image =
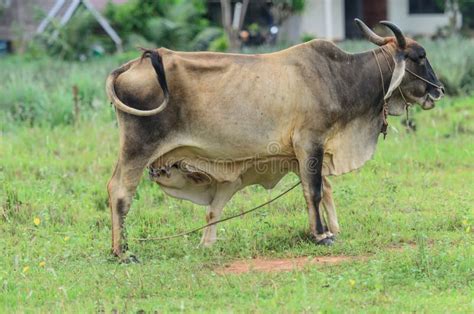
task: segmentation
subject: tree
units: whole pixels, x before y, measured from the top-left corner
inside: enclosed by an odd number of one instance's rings
[[[240,32],[242,29],[250,0],[244,0],[235,4],[234,11],[234,17],[232,17],[232,9],[231,0],[220,0],[221,4],[222,20],[223,27],[226,33],[230,43],[230,51],[237,51],[240,49],[241,41],[239,37]],[[295,13],[303,11],[305,3],[305,0],[274,0],[270,2],[271,7],[270,10],[272,15],[275,20],[275,24],[280,25],[290,16]],[[260,3],[260,6],[267,4],[268,0],[252,0],[252,4]]]
[[[232,8],[230,0],[221,0],[221,4],[222,20],[223,27],[228,37],[230,46],[230,51],[236,52],[240,49],[241,42],[239,36],[241,29],[242,29],[249,2],[249,0],[243,0],[243,2],[237,2],[234,11],[235,13],[232,19]]]

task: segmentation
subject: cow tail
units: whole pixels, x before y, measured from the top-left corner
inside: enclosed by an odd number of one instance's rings
[[[155,115],[162,111],[167,107],[169,100],[169,93],[162,58],[156,50],[141,49],[144,51],[142,55],[141,59],[148,57],[150,58],[152,65],[156,73],[158,82],[164,94],[164,100],[157,108],[150,110],[141,110],[133,108],[123,103],[116,94],[115,89],[115,82],[118,76],[129,69],[134,61],[129,62],[111,73],[108,77],[106,83],[106,91],[109,98],[116,108],[131,115],[140,116],[148,116]]]

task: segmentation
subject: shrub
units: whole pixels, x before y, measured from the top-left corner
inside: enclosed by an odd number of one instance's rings
[[[133,0],[123,5],[117,5],[109,4],[106,10],[106,15],[114,26],[123,37],[128,38],[130,34],[134,33],[144,37],[144,39],[151,42],[156,46],[163,46],[171,49],[182,50],[193,50],[196,40],[204,32],[213,32],[212,30],[208,30],[209,22],[205,17],[206,9],[205,1],[201,0],[194,0],[190,1],[184,0],[150,1],[149,0],[143,1]]]
[[[105,33],[90,12],[81,6],[77,10],[71,19],[66,25],[62,27],[54,21],[48,29],[43,33],[38,35],[29,45],[29,52],[36,56],[43,54],[53,55],[68,60],[75,60],[79,59],[83,60],[96,54],[101,54],[114,51],[115,47],[113,41]]]
[[[222,34],[222,35],[211,42],[209,46],[209,50],[211,51],[220,52],[224,52],[228,50],[229,48],[230,43],[228,38],[226,34]]]
[[[222,29],[217,27],[209,27],[206,28],[198,34],[196,36],[193,40],[190,45],[191,49],[197,51],[208,50],[212,50],[210,47],[216,43],[213,43],[217,40],[222,40],[224,33]],[[225,51],[229,47],[227,42],[223,50],[213,50],[215,51]]]
[[[112,26],[120,35],[124,41],[124,48],[134,50],[136,46],[154,47],[159,46],[164,46],[172,49],[181,50],[207,49],[210,42],[221,35],[216,35],[205,42],[201,40],[198,44],[195,40],[198,36],[203,37],[213,32],[215,35],[216,28],[208,30],[209,22],[205,17],[207,3],[203,0],[164,0],[160,1],[146,0],[132,0],[120,5],[114,5],[110,1],[106,8],[105,14]],[[33,56],[51,55],[68,60],[84,60],[96,55],[115,52],[115,45],[89,11],[81,5],[77,10],[69,22],[63,28],[54,20],[45,32],[37,36],[29,45],[29,53]]]

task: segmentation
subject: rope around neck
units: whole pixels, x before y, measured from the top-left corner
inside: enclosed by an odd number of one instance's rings
[[[388,112],[388,105],[384,97],[383,121],[381,133],[383,133],[385,139],[387,133],[386,130],[388,126],[387,118]],[[408,102],[400,86],[396,89],[398,89],[405,105],[406,117],[406,127],[409,128],[409,109],[412,104]],[[419,79],[437,88],[441,88],[441,86],[435,84],[427,80],[406,68],[404,70],[413,75]],[[380,64],[376,55],[375,50],[372,51],[372,52],[377,63],[381,77],[383,92],[385,96],[385,92],[384,81],[383,76]],[[390,55],[390,54],[382,45],[381,50],[388,67],[393,76],[393,71],[388,58],[387,59],[387,54]]]
[[[409,109],[412,104],[406,100],[406,99],[402,90],[400,86],[398,86],[398,89],[403,100],[405,104],[405,108],[406,116],[405,126],[408,131],[409,128]],[[391,55],[390,54],[390,53],[386,51],[384,47],[381,47],[382,53],[384,57],[391,72],[393,73],[390,63],[386,55],[387,54]],[[405,67],[405,70],[410,72],[412,72],[407,69]]]
[[[383,94],[383,102],[382,115],[382,119],[383,123],[380,131],[383,135],[384,140],[385,139],[387,134],[388,120],[387,122],[388,110],[388,105],[385,99],[386,92],[385,91],[385,87],[383,75],[381,67],[378,59],[376,55],[375,50],[371,50],[377,63],[381,79]]]
[[[298,182],[289,188],[272,199],[249,210],[219,220],[187,231],[173,235],[160,237],[138,238],[133,238],[130,240],[136,240],[140,242],[165,240],[185,236],[196,232],[213,225],[229,220],[246,215],[247,214],[257,210],[275,201],[283,196],[298,186],[302,182],[298,180]]]

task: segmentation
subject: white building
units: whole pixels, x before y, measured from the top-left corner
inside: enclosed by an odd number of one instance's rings
[[[438,6],[436,0],[306,0],[306,6],[303,14],[293,16],[286,21],[281,29],[280,38],[290,42],[298,42],[304,34],[311,35],[317,38],[336,40],[358,37],[359,33],[354,24],[353,19],[358,17],[371,27],[375,27],[380,20],[388,20],[394,22],[408,35],[432,35],[441,27],[448,25],[450,20],[450,14]],[[458,23],[462,19],[458,18]]]

